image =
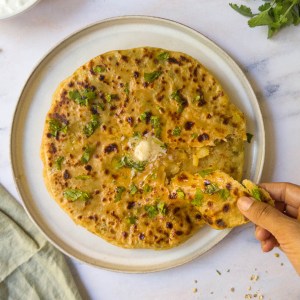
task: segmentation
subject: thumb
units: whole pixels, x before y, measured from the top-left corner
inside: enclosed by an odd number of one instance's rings
[[[237,205],[243,215],[247,217],[251,221],[256,224],[266,229],[276,237],[279,231],[282,227],[283,223],[288,222],[287,217],[275,208],[267,204],[262,202],[256,201],[252,198],[248,197],[242,197],[238,200]]]

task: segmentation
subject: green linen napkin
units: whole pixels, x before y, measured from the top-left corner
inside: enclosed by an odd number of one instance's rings
[[[9,299],[29,299],[33,300],[38,299],[82,299],[77,288],[69,269],[65,261],[63,254],[59,251],[47,241],[28,217],[22,207],[0,184],[0,300]]]

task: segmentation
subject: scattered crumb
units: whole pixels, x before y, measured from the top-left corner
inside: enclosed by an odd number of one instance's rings
[[[279,256],[280,258],[280,254],[279,253],[275,253],[274,256],[278,258]]]
[[[250,285],[247,289],[249,292],[251,290],[251,286]]]
[[[228,269],[227,271],[229,274],[230,270],[230,269]]]
[[[265,299],[264,298],[264,296],[263,295],[259,295],[258,299],[261,300]]]
[[[235,288],[233,287],[229,290],[232,292],[236,291],[235,290]]]
[[[221,272],[218,270],[215,271],[220,275],[221,275]]]
[[[198,289],[196,288],[194,288],[193,291],[193,293],[197,293]]]
[[[251,275],[250,280],[256,282],[259,278],[259,276],[257,275]]]
[[[209,293],[212,294],[214,294],[214,292]]]
[[[245,299],[252,299],[252,294],[246,294],[245,297]]]
[[[281,263],[281,266],[285,265],[283,264],[285,263]]]
[[[193,281],[196,283],[199,281],[195,280]]]

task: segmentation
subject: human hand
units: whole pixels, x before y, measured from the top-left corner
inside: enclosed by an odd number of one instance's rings
[[[274,247],[279,246],[286,255],[300,276],[300,186],[289,183],[265,183],[260,185],[262,187],[267,190],[275,201],[275,208],[265,203],[256,201],[252,198],[246,197],[242,197],[238,200],[237,204],[242,214],[246,216],[251,221],[256,224],[256,228],[255,233],[256,237],[261,243],[262,250],[265,252],[271,251]]]

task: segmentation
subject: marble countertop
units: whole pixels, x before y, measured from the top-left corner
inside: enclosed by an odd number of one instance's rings
[[[172,1],[149,0],[145,1],[132,0],[122,1],[94,0],[42,0],[30,10],[14,18],[0,21],[0,178],[0,182],[21,202],[14,183],[9,154],[10,132],[14,111],[22,88],[33,68],[50,49],[67,36],[83,27],[106,18],[125,15],[148,15],[166,18],[188,25],[208,37],[226,51],[243,69],[257,96],[263,116],[266,133],[266,160],[261,181],[288,181],[300,184],[299,172],[300,166],[299,150],[300,146],[299,130],[300,126],[300,33],[300,27],[287,27],[270,41],[265,28],[249,29],[246,19],[233,11],[225,0],[206,1],[202,0]],[[248,293],[256,300],[262,294],[264,299],[300,299],[300,291],[299,278],[282,252],[278,249],[266,254],[261,252],[259,243],[253,238],[254,226],[250,224],[233,230],[230,234],[215,247],[200,257],[182,266],[161,272],[145,274],[128,274],[111,272],[86,265],[72,259],[67,259],[83,297],[87,299],[243,299]],[[239,3],[249,3],[249,1],[239,1]]]

